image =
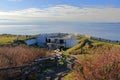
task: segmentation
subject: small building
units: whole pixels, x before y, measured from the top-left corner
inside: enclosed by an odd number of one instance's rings
[[[76,45],[77,43],[77,41],[74,35],[72,34],[59,33],[56,33],[52,34],[46,34],[38,36],[36,39],[32,39],[32,40],[25,41],[27,45],[31,45],[35,43],[39,44],[37,45],[43,47],[48,47],[50,49],[63,49],[70,48]]]
[[[77,43],[77,41],[74,35],[68,34],[66,35],[62,35],[52,36],[51,38],[51,36],[47,38],[47,46],[52,49],[61,49],[70,48],[76,45]]]

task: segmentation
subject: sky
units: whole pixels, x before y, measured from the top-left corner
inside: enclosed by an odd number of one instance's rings
[[[85,22],[120,22],[120,0],[1,0],[0,3],[0,24],[37,24],[49,22]]]

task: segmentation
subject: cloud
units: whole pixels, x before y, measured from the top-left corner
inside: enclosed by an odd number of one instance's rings
[[[14,11],[10,11],[4,12],[6,11],[0,11],[0,23],[13,23],[26,22],[30,22],[35,23],[33,22],[49,21],[69,21],[67,22],[71,21],[84,22],[120,22],[120,8],[114,8],[110,7],[102,8],[81,8],[73,6],[65,5],[60,5],[56,6],[42,9],[36,8],[31,8],[22,10]]]

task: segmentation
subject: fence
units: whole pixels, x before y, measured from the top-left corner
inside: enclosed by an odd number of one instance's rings
[[[51,56],[53,57],[41,58],[36,60],[30,64],[22,66],[13,67],[5,68],[0,68],[0,77],[2,77],[6,78],[6,77],[10,80],[25,80],[26,78],[31,72],[36,71],[41,71],[44,67],[44,69],[48,67],[57,66],[59,62],[58,63],[59,59],[59,56]],[[14,79],[15,78],[17,79]]]

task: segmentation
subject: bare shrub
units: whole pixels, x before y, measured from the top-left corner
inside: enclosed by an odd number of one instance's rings
[[[53,54],[49,54],[53,52],[46,49],[31,48],[27,47],[18,46],[16,47],[0,47],[0,68],[7,67],[15,66],[19,66],[30,63],[31,62],[38,58],[50,56]]]
[[[75,63],[77,64],[75,68],[75,71],[74,71],[78,76],[77,75],[78,79],[79,80],[119,80],[120,78],[120,49],[118,48],[112,48],[111,50],[101,53],[97,54],[96,58],[92,58],[88,59],[85,60],[80,63]]]

